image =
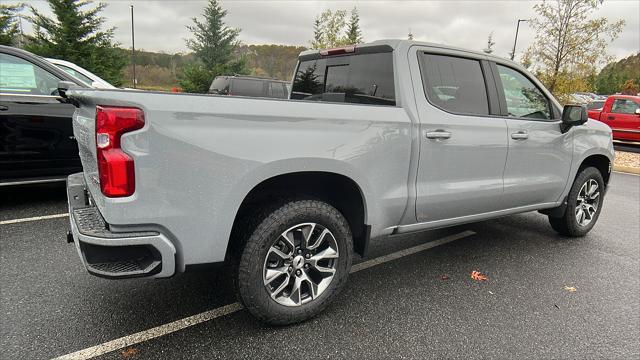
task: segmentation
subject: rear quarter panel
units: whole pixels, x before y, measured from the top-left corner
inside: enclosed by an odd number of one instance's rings
[[[247,193],[262,181],[281,174],[305,171],[325,171],[347,176],[359,185],[365,198],[366,223],[373,225],[372,236],[399,222],[408,198],[407,181],[411,151],[411,122],[403,108],[231,97],[108,91],[79,92],[72,95],[87,104],[75,116],[76,132],[83,137],[81,151],[85,164],[90,189],[106,221],[116,227],[156,228],[172,238],[180,255],[178,261],[180,265],[223,261],[236,212]],[[144,112],[147,121],[143,129],[122,136],[122,148],[135,159],[136,191],[132,197],[113,199],[102,197],[96,182],[90,179],[95,169],[93,130],[86,122],[92,121],[93,105],[139,106]]]

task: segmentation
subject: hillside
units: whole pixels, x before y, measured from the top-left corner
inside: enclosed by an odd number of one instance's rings
[[[193,54],[173,54],[136,50],[136,75],[139,87],[153,89],[168,89],[178,85],[178,79],[182,72],[185,65],[194,60]],[[290,81],[296,64],[298,54],[307,48],[302,47],[278,45],[243,45],[237,50],[238,56],[245,56],[247,60],[247,65],[253,75]],[[125,87],[132,87],[133,67],[130,63],[124,70]],[[131,51],[123,48],[122,51],[128,59],[131,59]]]
[[[622,91],[623,84],[628,80],[633,80],[635,84],[640,84],[640,53],[637,53],[621,60],[617,62],[611,63],[604,67],[596,77],[595,82],[595,86],[598,93],[603,94],[613,94]]]

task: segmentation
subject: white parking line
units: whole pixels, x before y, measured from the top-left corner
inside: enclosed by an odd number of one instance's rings
[[[243,306],[238,302],[207,311],[182,319],[110,341],[69,354],[63,355],[52,360],[75,360],[88,359],[156,338],[220,317],[231,314],[243,309]],[[352,267],[351,274],[363,270],[435,247],[476,234],[472,231],[465,231],[460,233],[452,235],[423,244],[402,250],[357,264]]]
[[[26,218],[17,219],[0,221],[0,225],[12,224],[26,222],[41,220],[59,218],[64,217],[68,217],[69,215],[68,213],[65,213],[61,214],[55,214],[51,215],[41,216]]]

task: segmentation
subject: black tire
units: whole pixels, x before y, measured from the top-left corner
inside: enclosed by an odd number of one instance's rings
[[[339,211],[327,203],[316,200],[289,200],[264,212],[254,221],[259,224],[252,229],[246,229],[247,233],[238,265],[238,280],[237,284],[240,300],[252,315],[263,322],[273,325],[285,325],[304,321],[318,315],[337,296],[344,287],[350,271],[353,251],[353,243],[351,231],[346,220]],[[339,258],[332,260],[332,265],[335,269],[335,274],[325,290],[315,298],[306,303],[295,306],[287,306],[279,303],[271,297],[264,283],[265,261],[271,248],[283,232],[300,223],[315,223],[329,230],[332,234],[338,249]],[[291,273],[292,280],[295,274]]]
[[[579,172],[575,179],[567,198],[567,206],[564,214],[560,217],[549,216],[549,221],[553,229],[561,235],[571,237],[581,237],[586,235],[595,225],[599,217],[603,203],[605,186],[602,175],[598,169],[593,167],[587,167]],[[599,194],[598,206],[592,219],[587,225],[580,225],[576,217],[576,207],[578,203],[578,196],[582,186],[591,180],[595,180],[598,184]]]

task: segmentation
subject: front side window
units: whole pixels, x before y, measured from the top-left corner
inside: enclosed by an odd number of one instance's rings
[[[501,65],[497,65],[498,71],[502,85],[502,89],[505,97],[508,114],[511,117],[542,119],[551,119],[550,106],[549,101],[539,88],[520,72],[510,68]]]
[[[612,113],[631,114],[635,114],[635,112],[639,107],[637,103],[632,100],[628,99],[615,99],[611,110]]]
[[[0,92],[7,93],[37,95],[56,95],[57,91],[58,83],[60,79],[36,65],[29,62],[21,58],[7,54],[0,53]]]
[[[488,98],[483,74],[480,62],[475,60],[451,56],[422,53],[421,58],[421,73],[427,99],[433,104],[446,111],[462,114],[479,115],[489,115]]]
[[[392,53],[381,53],[363,54],[302,61],[299,65],[292,87],[291,99],[353,103],[377,105],[395,105],[395,95]]]

